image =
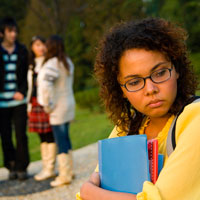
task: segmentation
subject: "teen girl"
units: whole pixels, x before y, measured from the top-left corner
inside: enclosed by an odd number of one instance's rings
[[[38,77],[38,81],[40,97],[40,102],[44,107],[45,111],[50,114],[50,123],[52,127],[54,136],[58,149],[58,160],[59,174],[54,181],[51,182],[51,186],[58,186],[63,184],[67,184],[71,182],[73,176],[72,167],[71,144],[69,133],[69,127],[70,121],[74,120],[75,108],[75,103],[73,91],[73,78],[74,66],[72,62],[69,57],[67,57],[64,51],[64,46],[63,39],[56,35],[49,38],[46,43],[47,51],[44,62],[41,72]]]
[[[51,177],[55,175],[54,169],[56,156],[56,146],[53,135],[51,127],[49,123],[49,115],[45,112],[43,108],[38,102],[38,98],[39,96],[37,88],[37,77],[40,72],[44,58],[44,54],[46,50],[45,41],[42,37],[38,36],[33,36],[30,47],[30,62],[28,74],[28,114],[29,120],[28,122],[29,132],[34,132],[38,133],[41,142],[40,145],[41,155],[43,168],[40,173],[34,176],[35,180],[40,181],[44,180]]]
[[[81,189],[80,196],[76,195],[78,200],[80,197],[84,200],[150,200],[186,200],[191,199],[196,200],[200,199],[200,147],[199,143],[200,137],[200,103],[193,103],[186,106],[184,110],[178,118],[176,126],[176,147],[173,153],[168,158],[166,150],[166,142],[169,129],[172,122],[175,116],[182,107],[195,92],[197,84],[187,52],[185,44],[186,34],[184,30],[169,22],[162,19],[145,19],[140,21],[121,24],[111,30],[101,42],[95,65],[95,73],[100,84],[101,91],[100,94],[104,101],[110,117],[116,125],[110,137],[115,137],[136,134],[146,134],[148,139],[154,138],[158,139],[159,149],[159,153],[164,154],[165,158],[164,166],[155,185],[147,181],[143,185],[143,190],[136,195],[105,190],[100,188],[100,182],[98,172],[94,172],[89,181],[85,182]]]

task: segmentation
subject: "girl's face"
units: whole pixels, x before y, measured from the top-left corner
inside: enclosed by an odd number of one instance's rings
[[[34,41],[31,48],[36,57],[40,57],[43,56],[46,51],[46,47],[44,43],[42,41],[38,39],[39,40]]]
[[[138,81],[140,77],[144,78],[150,76],[156,81],[163,77],[165,73],[170,74],[168,69],[172,69],[171,72],[171,77],[169,75],[167,80],[163,82],[159,83],[155,83],[149,78],[145,79],[145,84],[143,88],[138,90],[134,92],[129,92],[125,87],[121,87],[124,95],[129,101],[135,109],[151,118],[161,118],[167,116],[168,112],[174,101],[176,97],[177,93],[177,80],[179,76],[172,64],[168,61],[164,55],[159,52],[155,51],[148,51],[144,49],[131,49],[125,51],[122,56],[119,63],[119,75],[118,79],[120,84],[124,84],[129,81],[129,87],[138,87],[139,82]]]

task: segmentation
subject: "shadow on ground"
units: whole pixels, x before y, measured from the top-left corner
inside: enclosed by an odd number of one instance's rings
[[[70,200],[74,199],[76,194],[80,189],[81,185],[86,181],[97,165],[98,149],[97,143],[92,144],[74,151],[73,152],[74,168],[75,178],[70,185],[66,185],[61,187],[51,188],[50,183],[54,178],[39,182],[36,182],[32,177],[39,172],[42,168],[42,162],[40,161],[31,162],[28,168],[29,179],[22,181],[17,180],[11,181],[7,181],[8,174],[8,170],[5,168],[0,168],[0,199],[3,200]],[[56,165],[56,174],[58,173]]]
[[[4,196],[17,196],[31,194],[40,192],[51,189],[50,183],[53,179],[53,178],[39,182],[34,180],[33,176],[29,176],[29,178],[28,179],[24,181],[14,180],[5,180],[1,181],[0,179],[0,197]]]

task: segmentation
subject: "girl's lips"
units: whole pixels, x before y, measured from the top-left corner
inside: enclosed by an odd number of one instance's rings
[[[152,108],[156,108],[162,106],[163,102],[162,100],[155,100],[157,101],[153,101],[148,104],[149,107]]]

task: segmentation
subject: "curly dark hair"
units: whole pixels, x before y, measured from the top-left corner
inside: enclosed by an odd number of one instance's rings
[[[104,102],[106,109],[109,113],[109,117],[121,130],[126,132],[129,134],[138,134],[138,130],[140,126],[144,116],[133,108],[129,102],[123,97],[123,93],[117,79],[119,74],[119,61],[124,51],[135,48],[161,52],[174,65],[176,70],[179,74],[179,78],[177,82],[177,96],[169,112],[172,114],[176,114],[186,102],[189,97],[194,94],[198,84],[197,79],[193,71],[193,68],[189,59],[186,43],[187,35],[186,31],[179,26],[163,19],[159,18],[147,18],[142,20],[133,22],[124,22],[117,25],[109,31],[107,35],[100,41],[98,52],[95,63],[94,72],[100,85],[100,96]],[[136,112],[132,112],[133,109]]]

